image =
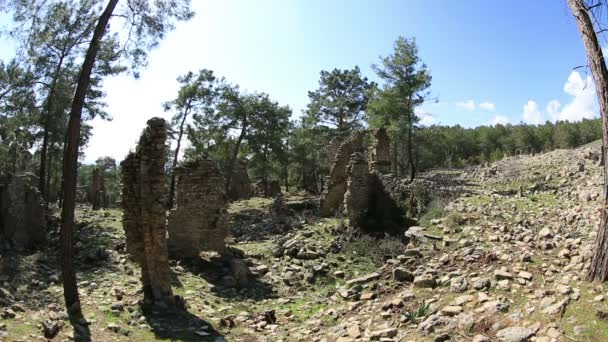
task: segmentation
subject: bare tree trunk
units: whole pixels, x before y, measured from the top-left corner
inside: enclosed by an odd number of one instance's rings
[[[169,210],[173,208],[174,204],[175,190],[176,178],[175,173],[175,169],[177,165],[181,143],[184,131],[184,125],[190,110],[190,104],[189,102],[184,111],[182,119],[180,126],[178,138],[172,166],[170,185],[168,198],[167,203],[167,209]]]
[[[47,161],[48,144],[50,136],[50,126],[52,121],[51,117],[54,113],[54,104],[56,93],[57,82],[60,75],[59,74],[63,65],[63,62],[65,58],[65,50],[62,50],[60,58],[54,71],[54,77],[51,84],[47,98],[46,108],[45,112],[46,112],[43,125],[44,131],[40,157],[39,180],[39,189],[43,198],[47,202],[48,189],[46,189],[46,181],[45,183],[46,172],[45,168]]]
[[[576,20],[585,48],[590,68],[592,73],[596,88],[602,121],[603,135],[603,146],[607,146],[608,142],[608,70],[605,63],[603,55],[593,24],[590,14],[583,0],[568,0],[569,6]],[[595,247],[587,277],[588,281],[604,281],[608,280],[608,167],[608,163],[604,163],[604,196],[601,214],[601,219],[595,243]],[[606,149],[602,149],[602,159],[606,158]]]
[[[46,180],[45,190],[47,195],[45,203],[46,207],[48,208],[50,196],[52,168],[54,144],[52,141],[49,147],[48,160],[48,162]]]
[[[62,272],[65,304],[71,314],[77,315],[81,314],[80,304],[73,258],[73,232],[76,190],[78,153],[80,140],[81,117],[86,95],[90,82],[91,75],[100,46],[100,42],[105,33],[110,19],[119,0],[109,0],[97,23],[80,72],[76,89],[71,107],[67,133],[67,140],[63,171],[63,204],[60,229],[62,256]]]
[[[226,188],[225,190],[228,195],[230,192],[230,188],[234,171],[234,167],[237,159],[241,144],[246,134],[247,129],[248,125],[247,118],[245,115],[242,125],[241,131],[238,138],[227,169],[226,176]]]

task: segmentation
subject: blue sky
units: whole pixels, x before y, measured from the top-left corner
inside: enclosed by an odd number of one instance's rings
[[[177,90],[176,76],[206,67],[249,91],[263,91],[282,104],[289,104],[297,117],[308,101],[307,91],[317,88],[320,70],[360,66],[364,75],[376,80],[370,64],[377,62],[379,56],[391,53],[393,43],[398,36],[416,37],[421,57],[430,69],[433,77],[431,92],[440,102],[424,104],[419,110],[425,124],[460,124],[468,127],[494,123],[519,122],[537,123],[558,119],[576,120],[595,116],[597,111],[593,84],[582,69],[573,72],[574,67],[587,64],[581,40],[565,0],[454,1],[342,0],[224,0],[220,1],[192,0],[197,15],[192,21],[179,24],[150,55],[149,67],[142,71],[142,79],[134,80],[125,75],[107,80],[105,85],[112,122],[94,122],[94,136],[85,152],[88,162],[106,154],[121,159],[133,147],[147,119],[153,116],[171,116],[162,112],[160,104],[174,97]]]

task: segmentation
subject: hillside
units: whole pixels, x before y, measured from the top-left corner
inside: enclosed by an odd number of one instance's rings
[[[461,171],[436,171],[422,177],[450,179],[455,183],[452,200],[443,207],[441,199],[435,199],[419,220],[419,226],[409,228],[406,247],[397,238],[376,239],[356,236],[347,239],[345,227],[338,218],[322,219],[314,215],[317,198],[297,193],[285,196],[290,219],[284,224],[273,223],[269,214],[272,200],[257,198],[233,203],[230,208],[232,234],[230,247],[242,251],[256,280],[248,288],[238,289],[229,283],[227,266],[219,257],[210,254],[201,262],[171,264],[174,291],[184,297],[189,312],[177,317],[157,312],[142,312],[137,303],[142,299],[137,268],[125,253],[120,211],[79,208],[77,242],[80,290],[89,331],[73,331],[62,308],[62,294],[56,247],[26,257],[3,253],[0,266],[0,300],[6,307],[0,314],[0,339],[8,341],[44,341],[43,330],[56,332],[55,342],[90,334],[94,341],[143,341],[162,339],[193,341],[447,341],[566,341],[605,341],[608,337],[608,312],[603,287],[582,281],[599,217],[598,210],[602,177],[598,164],[599,144],[592,144],[573,150],[557,150],[543,155],[510,157],[487,166]]]

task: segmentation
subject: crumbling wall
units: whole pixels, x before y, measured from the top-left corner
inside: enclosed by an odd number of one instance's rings
[[[242,162],[236,162],[231,179],[228,197],[232,200],[249,199],[253,194],[254,190],[251,181],[247,172],[246,164]]]
[[[217,165],[214,161],[206,159],[200,159],[185,163],[175,169],[176,177],[176,207],[171,210],[168,220],[168,230],[169,234],[168,245],[171,255],[180,258],[193,258],[198,257],[201,251],[208,250],[223,252],[225,248],[225,239],[227,235],[227,198],[224,188],[224,178]]]
[[[127,250],[133,258],[141,267],[141,277],[145,301],[163,307],[173,307],[175,303],[170,283],[170,274],[166,238],[165,195],[165,168],[166,152],[165,145],[167,130],[165,121],[160,118],[154,118],[147,121],[147,126],[140,138],[136,152],[130,153],[122,163],[123,198],[122,202],[123,210],[123,226],[127,240]]]
[[[368,212],[370,196],[369,171],[367,162],[363,154],[359,152],[355,152],[351,156],[349,163],[346,169],[347,177],[347,190],[344,195],[344,204],[345,212],[351,226],[357,228],[363,227]]]
[[[105,176],[102,169],[96,167],[92,170],[91,183],[89,190],[89,200],[91,203],[93,210],[97,210],[101,208],[105,208],[107,205],[105,182]]]
[[[282,192],[281,191],[280,182],[277,180],[267,180],[269,181],[259,180],[254,185],[254,192],[256,197],[269,197],[273,198]]]
[[[374,139],[372,144],[370,148],[369,158],[370,164],[369,163],[370,170],[375,170],[383,174],[390,173],[391,162],[390,161],[390,141],[385,128],[381,128],[374,130],[373,135]]]
[[[359,131],[354,133],[351,137],[342,143],[339,147],[329,174],[326,179],[325,188],[320,198],[319,215],[323,217],[328,217],[343,209],[344,195],[347,190],[347,177],[346,168],[349,163],[350,157],[354,152],[361,151],[363,142],[366,132],[364,131]]]
[[[46,241],[46,225],[44,205],[39,192],[35,186],[35,182],[32,175],[20,175],[9,174],[5,175],[0,175],[0,240],[6,240],[11,247],[20,250],[35,248]]]

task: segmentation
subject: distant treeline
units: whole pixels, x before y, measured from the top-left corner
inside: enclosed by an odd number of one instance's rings
[[[464,128],[460,126],[441,126],[437,125],[419,128],[416,133],[417,159],[420,171],[441,167],[460,167],[498,160],[504,157],[522,153],[525,154],[545,152],[561,148],[574,148],[602,138],[601,119],[584,119],[579,122],[573,122],[561,121],[556,123],[548,122],[542,125],[529,125],[525,124],[511,125],[482,126],[474,128]]]

